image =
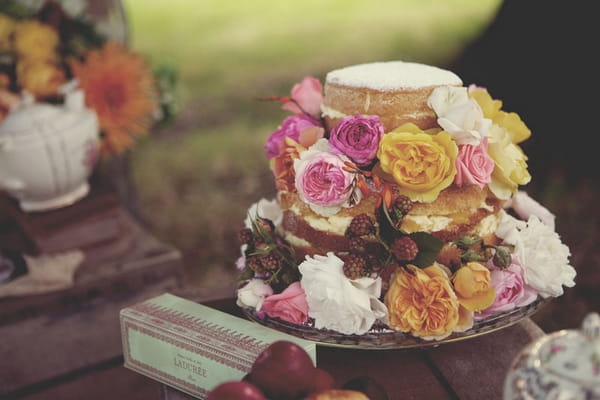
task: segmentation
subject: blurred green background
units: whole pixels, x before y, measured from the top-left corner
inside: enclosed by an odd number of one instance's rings
[[[156,63],[170,65],[177,70],[179,81],[177,96],[181,111],[173,124],[155,129],[130,155],[130,180],[134,190],[138,215],[157,237],[182,251],[190,285],[204,286],[219,285],[235,276],[234,264],[239,254],[237,235],[249,205],[263,197],[273,198],[275,191],[262,144],[287,114],[276,103],[262,102],[257,98],[273,95],[286,96],[293,85],[309,74],[322,80],[329,70],[363,62],[394,60],[415,61],[444,67],[450,64],[466,46],[478,37],[494,18],[501,2],[497,0],[395,1],[319,0],[289,1],[257,0],[249,2],[206,0],[199,1],[179,0],[124,0],[133,47]],[[578,233],[566,237],[577,243],[598,229],[592,226],[582,231],[575,223],[586,218],[562,198],[563,184],[559,179],[556,184],[533,188],[534,195],[561,218],[568,218],[560,228]],[[563,295],[563,319],[550,307],[538,317],[546,331],[578,324],[587,304],[576,297]],[[593,201],[586,192],[578,195],[581,201]]]

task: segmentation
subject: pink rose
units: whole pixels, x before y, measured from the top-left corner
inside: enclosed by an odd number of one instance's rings
[[[488,154],[488,141],[485,137],[478,145],[463,145],[459,146],[459,152],[456,161],[457,172],[455,178],[455,182],[458,186],[469,185],[477,185],[482,188],[491,181],[491,176],[495,165],[493,160]]]
[[[319,80],[313,77],[306,77],[299,83],[294,85],[291,92],[292,101],[285,102],[282,106],[283,109],[290,111],[296,114],[307,113],[315,117],[319,116],[321,112],[321,104],[323,103],[322,86]]]
[[[384,133],[384,128],[378,116],[366,116],[357,115],[345,117],[331,132],[329,141],[330,145],[348,157],[359,166],[368,166],[376,156],[379,143]]]
[[[344,160],[338,156],[334,154],[322,151],[313,150],[309,150],[302,153],[300,159],[294,160],[294,168],[296,173],[295,180],[295,186],[304,201],[319,206],[337,206],[341,205],[349,199],[351,191],[347,190],[351,184],[354,177],[350,172],[345,171],[344,166]]]
[[[268,316],[290,322],[296,324],[301,324],[308,320],[308,306],[304,291],[299,282],[294,282],[283,291],[283,292],[266,297],[262,305],[262,311],[266,312]]]
[[[278,129],[269,136],[264,146],[267,151],[267,157],[270,159],[278,156],[283,146],[283,143],[286,137],[292,138],[295,142],[300,142],[300,136],[303,131],[309,128],[315,127],[321,127],[319,120],[304,114],[300,114],[288,117],[283,122],[279,129]]]
[[[524,282],[524,270],[520,263],[519,258],[513,255],[511,258],[511,265],[504,269],[498,268],[489,262],[487,266],[491,271],[491,286],[496,290],[496,298],[494,302],[491,306],[479,313],[475,313],[474,318],[477,320],[485,319],[493,315],[500,314],[531,303],[537,298],[537,292]]]

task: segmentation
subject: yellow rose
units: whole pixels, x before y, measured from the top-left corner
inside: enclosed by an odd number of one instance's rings
[[[428,340],[433,339],[443,339],[452,333],[460,321],[460,313],[458,299],[452,287],[448,275],[439,264],[435,263],[423,270],[409,264],[406,268],[398,268],[391,279],[389,288],[384,299],[389,312],[389,324],[391,328],[417,336]]]
[[[488,153],[495,163],[495,167],[492,175],[492,179],[488,186],[494,195],[500,199],[507,200],[513,194],[517,192],[519,185],[525,185],[532,179],[527,169],[527,157],[519,146],[513,143],[510,135],[506,130],[494,124],[489,131]]]
[[[0,52],[9,51],[11,47],[11,36],[14,30],[16,24],[14,20],[8,16],[4,14],[0,13]]]
[[[47,62],[21,62],[17,67],[17,79],[20,86],[34,96],[38,98],[56,94],[60,86],[66,82],[65,74],[57,65]]]
[[[57,32],[52,26],[34,20],[19,23],[15,29],[14,38],[14,42],[15,50],[19,56],[24,58],[30,61],[35,60],[54,60],[56,57],[55,50],[59,42],[59,37]]]
[[[513,112],[509,113],[501,110],[502,104],[501,100],[494,100],[486,90],[482,89],[476,89],[469,92],[469,97],[474,98],[482,109],[485,118],[492,119],[493,123],[505,129],[510,133],[513,143],[517,144],[527,139],[531,136],[531,131],[521,119],[519,115]]]
[[[399,187],[399,193],[408,196],[412,201],[431,202],[437,198],[440,192],[452,183],[456,174],[456,168],[455,164],[458,151],[458,147],[448,132],[441,131],[436,134],[426,133],[414,124],[407,123],[397,128],[393,131],[384,135],[380,143],[377,155],[380,161],[380,169],[390,175]]]
[[[457,270],[452,279],[455,291],[460,305],[471,311],[480,311],[487,308],[494,302],[496,294],[494,289],[491,286],[491,272],[484,266],[477,262],[470,262]]]

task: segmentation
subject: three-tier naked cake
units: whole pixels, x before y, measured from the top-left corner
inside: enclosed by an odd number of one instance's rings
[[[423,340],[441,340],[457,332],[469,331],[477,322],[508,313],[541,299],[563,295],[563,286],[574,286],[575,271],[569,264],[570,251],[554,230],[554,215],[519,188],[530,181],[526,156],[519,145],[532,134],[517,114],[502,110],[502,102],[494,99],[486,89],[473,85],[466,87],[456,74],[433,66],[397,61],[353,65],[327,73],[324,86],[311,76],[294,86],[289,97],[275,97],[290,114],[267,139],[265,147],[277,190],[277,199],[262,199],[250,207],[240,237],[242,249],[238,304],[265,318],[345,335],[364,335],[377,327],[404,333]]]

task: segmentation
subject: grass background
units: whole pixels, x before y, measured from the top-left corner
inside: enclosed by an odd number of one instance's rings
[[[234,263],[239,254],[237,236],[248,206],[263,197],[274,197],[274,187],[262,146],[266,138],[287,114],[276,104],[258,101],[259,97],[288,94],[293,85],[308,74],[323,80],[327,71],[356,63],[399,59],[443,66],[448,65],[493,19],[500,4],[499,0],[394,1],[308,0],[292,2],[268,0],[245,2],[206,0],[199,1],[179,0],[124,0],[132,47],[147,56],[154,63],[168,63],[177,69],[180,83],[177,93],[181,111],[172,125],[154,130],[130,155],[130,179],[139,216],[157,237],[182,251],[190,285],[205,286],[218,285],[235,276]],[[572,264],[581,263],[599,230],[581,211],[581,202],[593,203],[595,194],[585,190],[578,195],[579,205],[563,201],[564,182],[557,178],[556,184],[531,189],[557,216],[559,221],[566,219],[561,232],[569,245],[583,243],[587,246]],[[589,306],[578,294],[569,292],[540,314],[537,321],[547,330],[577,325]],[[588,226],[581,229],[581,221],[587,221]]]

